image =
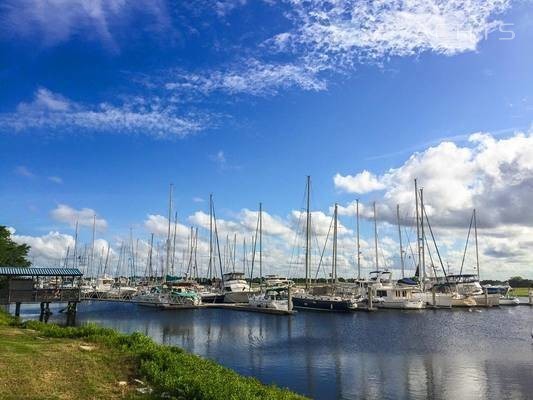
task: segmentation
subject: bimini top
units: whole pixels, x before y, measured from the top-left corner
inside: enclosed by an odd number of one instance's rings
[[[83,275],[79,269],[75,268],[44,268],[32,267],[28,268],[10,267],[0,267],[0,276],[81,276]]]

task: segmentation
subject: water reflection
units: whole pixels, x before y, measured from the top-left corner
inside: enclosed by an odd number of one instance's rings
[[[126,332],[139,331],[152,337],[160,343],[177,345],[197,354],[213,359],[243,374],[255,376],[265,383],[274,383],[318,399],[495,399],[527,399],[533,391],[533,345],[530,337],[533,309],[526,307],[493,309],[480,312],[455,311],[391,312],[340,314],[303,312],[291,317],[216,310],[157,311],[124,304],[93,303],[80,305],[77,315],[78,323],[95,322]],[[51,317],[52,321],[59,318],[55,313]],[[31,312],[26,312],[25,317],[32,317]]]

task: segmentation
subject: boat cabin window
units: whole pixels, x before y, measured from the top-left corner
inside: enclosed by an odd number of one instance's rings
[[[376,292],[376,296],[381,297],[385,297],[387,296],[387,292],[384,290],[377,290]]]

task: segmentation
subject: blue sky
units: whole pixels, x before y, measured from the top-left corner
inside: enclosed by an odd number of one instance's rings
[[[114,243],[133,226],[138,236],[146,239],[151,229],[146,224],[148,215],[165,215],[169,183],[174,183],[177,210],[185,226],[196,221],[186,219],[199,210],[207,211],[206,198],[213,192],[220,217],[239,222],[243,209],[255,210],[260,200],[280,224],[290,225],[290,211],[300,208],[306,174],[313,177],[314,208],[327,214],[335,200],[347,208],[356,197],[367,203],[375,200],[383,204],[383,231],[387,233],[387,203],[396,200],[397,189],[386,175],[390,168],[404,171],[414,153],[425,155],[429,149],[450,141],[459,151],[482,146],[467,139],[476,132],[489,133],[500,147],[521,132],[529,138],[533,109],[532,43],[533,22],[530,2],[475,1],[465,9],[460,2],[421,2],[417,5],[389,2],[382,8],[342,0],[336,7],[325,1],[287,2],[248,1],[138,2],[136,8],[117,1],[102,2],[29,0],[21,2],[7,1],[0,5],[0,149],[0,203],[3,224],[16,228],[16,234],[35,239],[54,231],[72,235],[72,221],[84,207],[92,210],[106,222],[99,236]],[[478,203],[466,202],[433,207],[436,216],[456,210],[462,218]],[[515,230],[516,218],[502,214],[491,226]],[[499,242],[486,247],[487,259],[492,252],[512,251]],[[71,208],[69,216],[61,218],[52,212],[61,204]],[[527,187],[531,167],[525,164],[518,175]],[[370,190],[359,174],[366,169],[376,190]],[[353,229],[353,219],[348,209],[343,216],[346,227]],[[525,258],[519,257],[513,263],[526,271]],[[462,225],[455,225],[441,235],[459,236],[454,230]],[[484,176],[490,165],[470,174]],[[333,179],[336,174],[346,178],[344,185]],[[425,181],[423,185],[440,185],[437,174],[434,182]],[[506,263],[495,257],[494,269]],[[49,261],[44,250],[36,256]],[[524,200],[524,191],[517,191],[518,200]]]

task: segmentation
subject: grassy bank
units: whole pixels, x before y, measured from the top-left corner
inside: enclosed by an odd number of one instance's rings
[[[46,399],[50,398],[83,399],[147,398],[137,393],[132,382],[135,377],[147,383],[154,390],[150,398],[158,398],[163,394],[175,399],[302,399],[304,398],[287,390],[261,384],[258,380],[242,376],[213,362],[188,353],[178,348],[156,344],[149,337],[137,333],[126,335],[94,325],[78,327],[64,327],[32,321],[21,324],[0,309],[0,370],[8,372],[0,381],[0,399]]]
[[[528,297],[529,290],[532,290],[529,288],[513,288],[511,294],[515,296],[524,297]]]

